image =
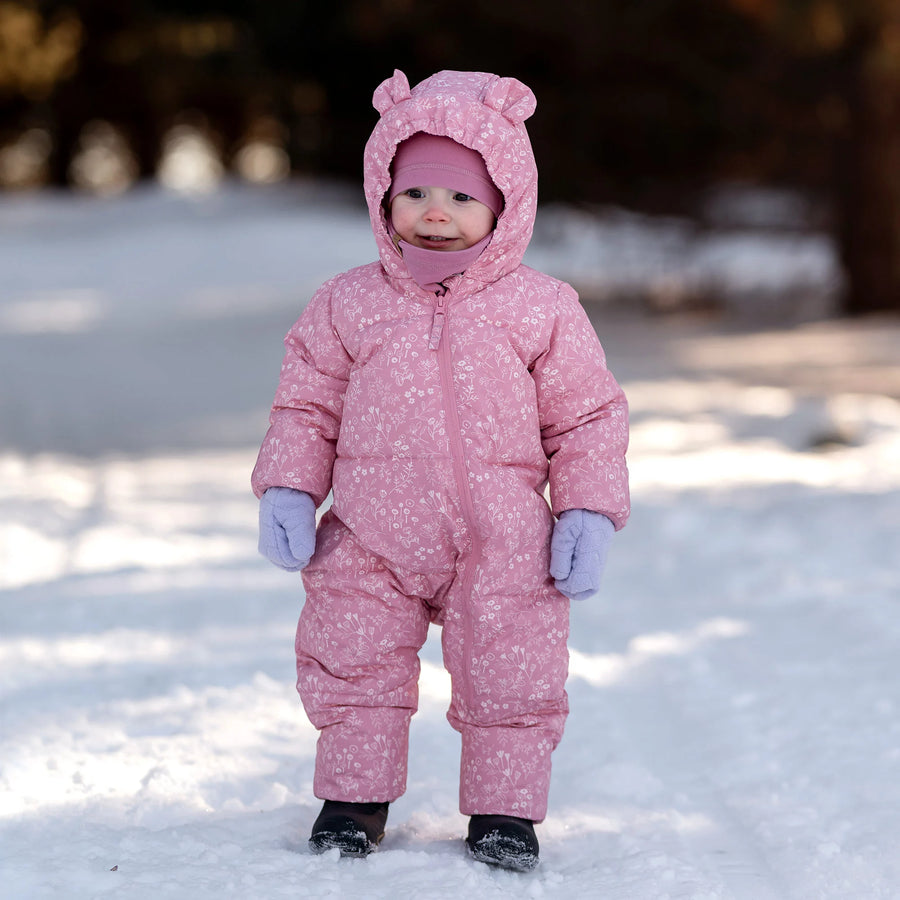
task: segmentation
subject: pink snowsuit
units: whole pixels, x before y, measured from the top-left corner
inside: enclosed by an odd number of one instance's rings
[[[257,497],[273,485],[308,491],[318,505],[333,491],[333,505],[320,521],[315,556],[302,574],[307,596],[297,631],[298,689],[311,722],[320,730],[314,791],[322,799],[367,802],[395,800],[405,789],[409,721],[417,706],[418,655],[431,621],[442,625],[442,647],[453,688],[448,720],[462,734],[460,804],[463,814],[506,814],[541,821],[546,815],[551,753],[561,738],[566,713],[568,599],[556,590],[548,570],[553,515],[543,495],[548,482],[553,513],[581,507],[605,514],[620,528],[628,518],[627,404],[573,288],[520,263],[531,235],[536,208],[537,172],[524,121],[535,109],[532,91],[514,79],[479,73],[441,72],[411,89],[399,71],[374,93],[380,117],[364,151],[365,190],[380,260],[336,276],[319,289],[285,339],[287,350],[268,428],[252,478]],[[444,135],[479,152],[505,201],[489,246],[465,272],[447,279],[442,297],[424,290],[412,279],[388,233],[383,202],[391,180],[389,168],[397,144],[417,131]]]

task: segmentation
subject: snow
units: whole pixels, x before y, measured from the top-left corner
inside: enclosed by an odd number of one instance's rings
[[[423,652],[421,707],[412,727],[409,792],[392,807],[383,848],[364,862],[311,855],[304,844],[319,805],[310,792],[316,738],[294,694],[292,640],[302,587],[256,554],[255,509],[248,480],[277,376],[282,336],[313,288],[332,273],[372,258],[374,245],[355,190],[301,183],[287,189],[225,188],[193,199],[146,188],[106,201],[49,193],[0,196],[0,790],[0,883],[9,898],[459,898],[692,898],[877,900],[900,896],[900,565],[900,322],[825,319],[772,323],[779,285],[831,303],[838,277],[833,248],[821,238],[731,231],[704,235],[615,211],[588,222],[584,213],[551,208],[528,259],[578,285],[632,405],[634,519],[615,541],[601,597],[572,607],[570,723],[555,759],[550,815],[539,828],[543,864],[528,875],[492,870],[465,857],[457,799],[458,738],[443,718],[449,690],[435,633]],[[661,281],[716,283],[734,313],[711,319],[654,316],[614,298],[653,290]]]

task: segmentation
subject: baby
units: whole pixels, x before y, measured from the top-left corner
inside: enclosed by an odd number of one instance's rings
[[[324,804],[310,834],[311,849],[365,857],[384,835],[388,805],[405,791],[409,722],[417,707],[418,654],[432,622],[442,626],[443,661],[451,676],[450,724],[461,734],[460,810],[470,817],[466,845],[475,860],[526,871],[539,863],[535,825],[546,817],[552,752],[560,740],[568,709],[566,691],[569,602],[597,591],[612,534],[628,519],[627,404],[572,287],[521,264],[536,213],[537,170],[524,122],[536,108],[532,91],[517,80],[484,73],[440,72],[412,88],[399,70],[376,90],[373,103],[381,115],[364,150],[364,185],[380,260],[334,277],[319,289],[285,339],[286,352],[268,429],[251,479],[260,503],[260,549],[276,566],[301,572],[306,594],[296,637],[298,689],[309,719],[320,732],[313,789]],[[331,491],[334,500],[316,530],[316,510]]]

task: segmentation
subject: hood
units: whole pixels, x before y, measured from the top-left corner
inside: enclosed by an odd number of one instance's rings
[[[420,292],[389,234],[383,202],[391,182],[390,165],[399,143],[418,131],[445,136],[480,153],[496,186],[503,193],[504,205],[489,245],[464,273],[455,293],[470,293],[512,271],[520,264],[533,230],[537,201],[537,168],[524,122],[533,112],[537,103],[531,90],[517,79],[485,73],[442,71],[426,79],[411,89],[405,75],[398,70],[374,92],[373,104],[381,115],[366,145],[364,155],[364,189],[380,258],[387,275],[399,287]]]

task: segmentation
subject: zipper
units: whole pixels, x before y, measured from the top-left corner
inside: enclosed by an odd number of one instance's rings
[[[429,339],[429,349],[433,351],[437,351],[439,347],[444,326],[446,315],[445,303],[446,289],[443,289],[442,293],[437,294],[437,302],[435,307]]]
[[[474,693],[472,688],[471,651],[474,644],[474,624],[470,601],[477,567],[484,549],[484,542],[478,530],[475,508],[468,477],[463,440],[455,391],[453,385],[452,356],[447,319],[446,302],[444,294],[437,297],[429,344],[430,348],[438,352],[438,360],[444,407],[447,423],[452,466],[459,496],[463,518],[471,538],[471,546],[460,586],[463,604],[469,608],[464,620],[463,633],[463,684],[467,706],[474,706]]]

